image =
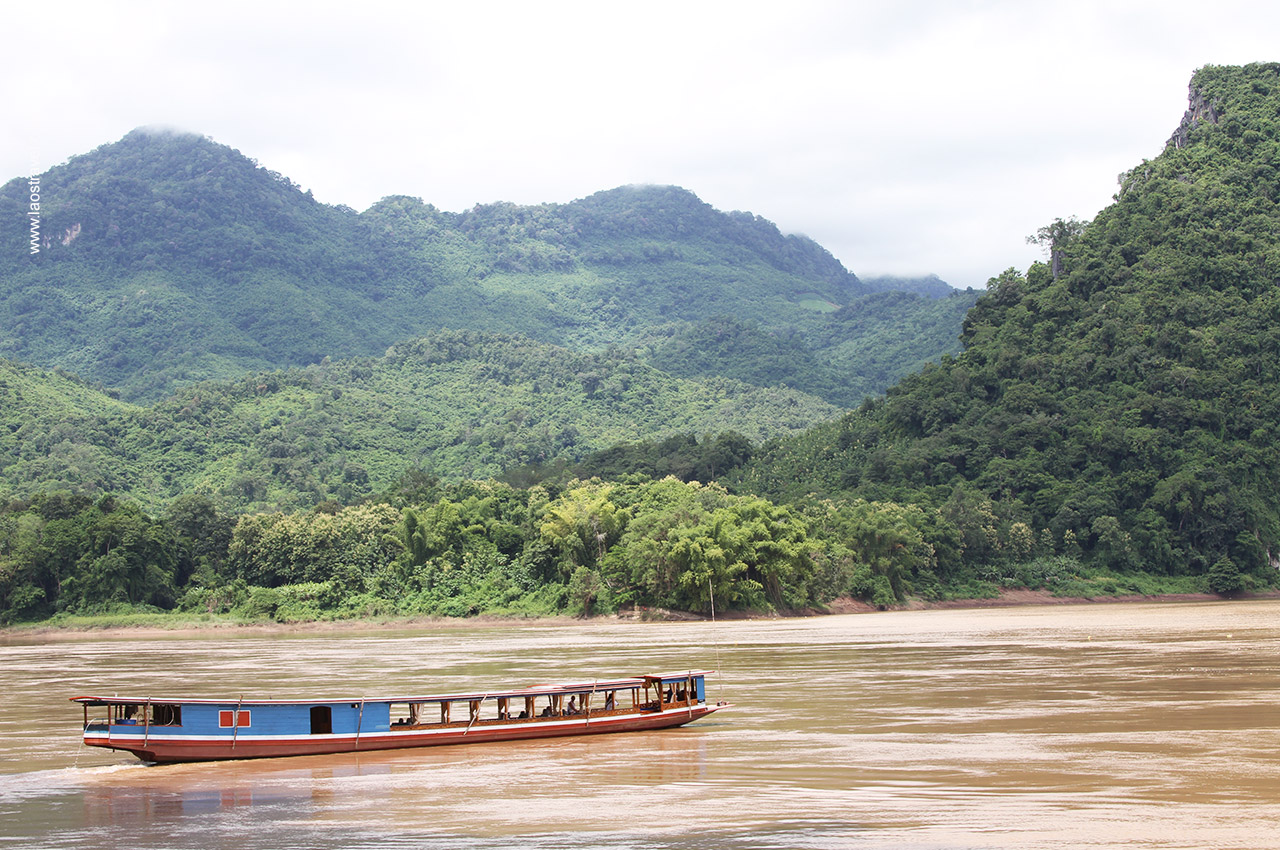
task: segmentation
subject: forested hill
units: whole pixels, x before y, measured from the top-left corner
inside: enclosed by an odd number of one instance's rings
[[[1227,587],[1237,571],[1273,578],[1280,549],[1280,175],[1280,64],[1201,68],[1192,79],[1189,110],[1162,154],[1123,175],[1115,202],[1089,224],[1061,220],[1042,231],[1051,262],[1033,266],[1025,276],[1011,269],[995,279],[964,322],[963,353],[926,368],[841,420],[774,447],[736,482],[736,486],[787,497],[856,495],[940,506],[944,517],[988,516],[987,532],[951,541],[972,564],[993,563],[1006,552],[1069,555],[1116,569],[1205,574]]]
[[[570,462],[618,443],[688,434],[702,436],[733,432],[744,442],[798,432],[840,411],[816,398],[786,389],[763,389],[724,379],[695,380],[672,377],[619,350],[582,354],[512,336],[453,330],[398,344],[382,357],[323,362],[306,368],[255,374],[234,382],[202,382],[148,407],[117,401],[65,374],[48,373],[0,360],[0,502],[58,489],[94,495],[105,492],[130,497],[152,510],[183,494],[197,493],[232,511],[308,508],[325,501],[352,503],[388,489],[407,470],[448,479],[493,477],[514,466]]]
[[[320,203],[289,180],[228,147],[191,134],[141,129],[41,174],[43,244],[37,255],[27,251],[26,179],[14,179],[0,189],[0,211],[11,223],[0,238],[0,356],[48,368],[61,367],[133,400],[157,401],[179,386],[207,379],[234,379],[248,372],[313,364],[322,359],[380,355],[391,344],[446,328],[512,333],[582,351],[620,344],[639,350],[666,346],[707,323],[728,321],[781,340],[794,356],[775,371],[757,369],[750,377],[764,386],[797,383],[786,374],[812,376],[806,389],[847,407],[930,359],[956,349],[960,315],[977,293],[955,294],[949,306],[866,288],[821,246],[749,213],[717,211],[686,190],[664,186],[622,187],[569,203],[522,206],[495,202],[452,214],[410,197],[387,197],[362,213]],[[849,349],[901,353],[865,371]],[[837,314],[852,304],[859,313],[877,313],[883,321],[851,326]],[[929,329],[900,343],[903,327]],[[705,363],[684,373],[709,374]]]

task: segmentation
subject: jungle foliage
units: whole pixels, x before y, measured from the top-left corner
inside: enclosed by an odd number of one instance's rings
[[[761,388],[726,379],[675,379],[617,348],[595,353],[576,353],[516,336],[451,330],[393,346],[381,358],[322,362],[306,368],[254,374],[233,382],[202,382],[147,408],[115,400],[71,376],[0,361],[0,498],[63,489],[94,498],[105,493],[128,496],[154,511],[180,495],[199,494],[234,512],[303,509],[331,500],[347,504],[371,497],[412,467],[444,479],[485,478],[523,467],[568,468],[585,456],[627,442],[734,431],[740,445],[799,431],[839,414],[839,408],[789,389]],[[680,465],[645,471],[681,473]],[[713,472],[727,463],[708,456]]]
[[[230,514],[199,494],[176,498],[160,514],[149,514],[129,500],[54,492],[0,506],[0,624],[129,611],[169,611],[192,617],[218,616],[283,622],[353,617],[585,614],[649,608],[699,612],[820,610],[835,597],[854,596],[884,608],[912,595],[938,599],[957,574],[966,594],[994,594],[996,580],[1009,575],[1029,584],[1098,595],[1138,590],[1134,579],[1087,575],[1071,557],[1032,557],[1040,548],[1024,528],[1000,529],[986,502],[975,496],[939,510],[857,499],[788,506],[758,496],[734,494],[717,484],[635,475],[620,483],[591,479],[519,488],[495,481],[446,483],[412,469],[376,499],[350,507],[327,501],[307,511]],[[984,540],[989,558],[983,573],[968,575],[962,553],[965,540]]]

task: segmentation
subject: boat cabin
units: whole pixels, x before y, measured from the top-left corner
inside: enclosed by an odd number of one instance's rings
[[[558,735],[663,728],[683,724],[721,707],[706,705],[706,672],[687,672],[563,685],[545,685],[499,692],[370,699],[356,698],[306,700],[233,700],[101,697],[74,697],[84,708],[84,743],[131,751],[148,760],[187,760],[387,748],[480,740],[501,740]]]

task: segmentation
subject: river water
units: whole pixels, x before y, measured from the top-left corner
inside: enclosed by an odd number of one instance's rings
[[[710,623],[533,623],[354,632],[103,637],[9,639],[0,652],[0,848],[907,848],[1273,848],[1280,837],[1280,601],[1222,603],[1128,604],[936,611]],[[81,708],[66,699],[81,694],[295,697],[461,691],[692,668],[720,669],[709,681],[709,696],[736,706],[685,728],[658,732],[367,754],[148,767],[128,755],[80,745]]]

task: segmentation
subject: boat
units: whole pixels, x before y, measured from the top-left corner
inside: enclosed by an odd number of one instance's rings
[[[706,677],[713,671],[644,674],[628,678],[485,692],[383,698],[259,699],[200,699],[79,696],[70,699],[84,706],[83,741],[86,745],[130,752],[145,762],[164,763],[311,755],[664,729],[681,726],[728,706],[726,702],[709,703],[706,698]]]

